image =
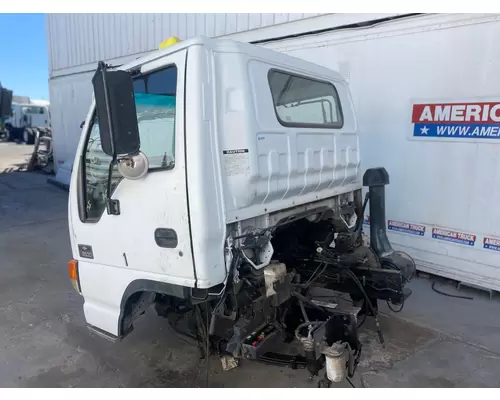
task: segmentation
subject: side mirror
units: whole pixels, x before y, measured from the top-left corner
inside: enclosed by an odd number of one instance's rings
[[[130,74],[126,71],[108,70],[105,64],[101,61],[98,65],[96,73],[92,79],[94,90],[98,123],[99,125],[101,144],[103,152],[113,158],[130,156],[138,153],[140,148],[140,141],[137,117],[132,79]]]
[[[13,92],[9,90],[0,87],[0,118],[10,116],[12,116],[12,100]]]
[[[85,121],[82,121],[80,125],[80,129],[82,129],[84,127],[85,123]]]

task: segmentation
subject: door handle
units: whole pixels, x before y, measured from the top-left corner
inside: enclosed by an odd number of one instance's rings
[[[176,248],[178,244],[178,238],[175,230],[168,228],[156,228],[154,235],[156,244],[160,247],[167,248]]]

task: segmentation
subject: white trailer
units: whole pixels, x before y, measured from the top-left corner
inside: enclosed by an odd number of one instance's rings
[[[499,213],[491,204],[500,194],[500,189],[492,183],[500,172],[499,151],[500,137],[499,133],[500,99],[498,92],[500,58],[494,38],[500,34],[500,14],[435,14],[410,16],[385,21],[380,18],[372,21],[365,15],[351,15],[349,21],[342,21],[346,16],[324,15],[243,32],[228,32],[231,37],[241,41],[258,42],[263,46],[299,57],[338,71],[349,82],[358,117],[362,170],[383,164],[391,175],[387,198],[389,236],[394,246],[406,251],[416,259],[418,269],[494,290],[500,290],[500,240]],[[95,62],[54,73],[50,85],[55,133],[56,158],[59,164],[58,178],[67,184],[80,131],[79,126],[85,115],[91,96],[91,77]],[[113,64],[135,58],[153,49],[152,44],[144,43],[129,57],[114,57],[113,40],[127,31],[124,25],[122,33],[105,33],[99,39],[101,54],[110,48],[108,60]],[[52,31],[49,49],[56,50],[56,35]],[[165,38],[156,34],[156,45]]]

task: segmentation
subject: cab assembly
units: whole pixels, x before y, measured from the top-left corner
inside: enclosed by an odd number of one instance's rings
[[[348,86],[339,74],[317,65],[253,45],[222,39],[195,38],[185,42],[165,41],[158,52],[125,66],[113,67],[100,62],[93,80],[95,100],[86,118],[73,171],[69,205],[71,239],[74,259],[69,263],[70,278],[76,290],[85,298],[84,310],[89,330],[109,339],[122,341],[151,305],[166,320],[170,331],[182,340],[198,347],[202,358],[217,353],[225,370],[237,367],[243,359],[303,369],[324,388],[354,376],[363,349],[357,332],[367,317],[374,318],[380,343],[384,344],[383,328],[378,321],[378,301],[402,308],[411,291],[405,287],[415,273],[415,263],[408,254],[393,250],[386,233],[385,189],[390,177],[384,168],[367,169],[361,181],[357,125]],[[370,219],[369,240],[362,230],[368,204]],[[363,200],[363,185],[368,190]]]

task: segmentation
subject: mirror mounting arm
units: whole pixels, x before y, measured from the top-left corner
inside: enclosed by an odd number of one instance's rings
[[[120,215],[120,204],[119,200],[113,199],[111,197],[111,189],[112,175],[113,169],[117,162],[116,154],[110,163],[108,173],[107,185],[106,196],[106,207],[108,215]]]

